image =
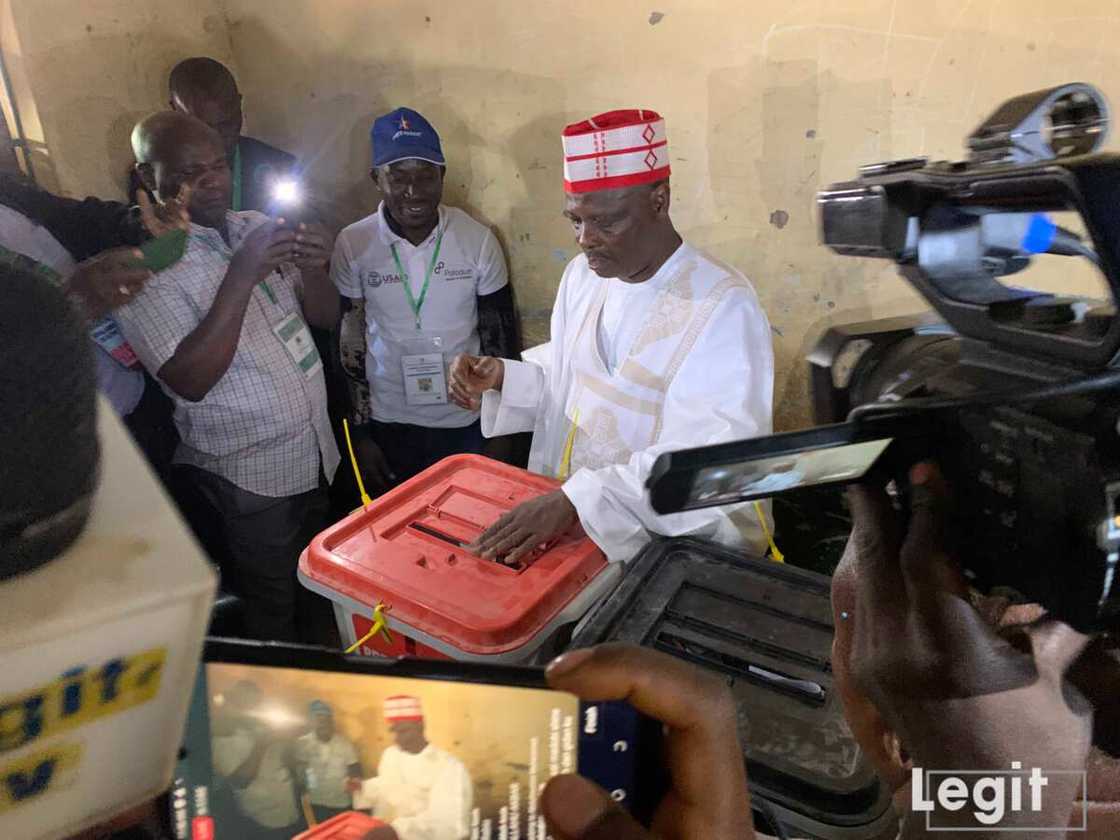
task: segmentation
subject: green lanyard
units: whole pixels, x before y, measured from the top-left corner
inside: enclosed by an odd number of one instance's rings
[[[421,330],[421,310],[424,303],[429,286],[431,276],[439,256],[443,234],[442,229],[437,236],[434,252],[427,269],[422,287],[418,298],[415,298],[411,289],[409,276],[402,266],[395,243],[391,243],[391,251],[401,278],[407,300],[414,314],[417,330]]]
[[[239,144],[235,149],[232,171],[232,211],[239,212],[242,208],[242,164]]]

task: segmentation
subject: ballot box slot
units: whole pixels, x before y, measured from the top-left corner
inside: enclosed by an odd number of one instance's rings
[[[710,669],[718,671],[737,680],[745,680],[815,706],[823,706],[827,698],[826,688],[816,681],[803,679],[713,648],[700,642],[666,630],[658,631],[652,647]]]
[[[707,635],[759,650],[784,661],[791,661],[813,670],[827,673],[831,671],[829,656],[833,631],[832,627],[809,617],[792,615],[774,605],[740,595],[721,591],[686,581],[682,583],[663,613],[665,618]],[[820,645],[795,647],[782,642],[795,635],[802,639],[807,631],[814,636],[819,635]]]
[[[407,527],[418,533],[460,549],[466,549],[470,543],[438,529],[420,522],[410,522]],[[516,561],[512,563],[507,562],[504,555],[499,555],[493,558],[478,558],[515,572],[522,572],[528,565],[520,561]]]
[[[686,629],[714,643],[720,642],[736,649],[747,648],[765,656],[819,673],[831,674],[831,662],[809,653],[790,649],[786,646],[736,632],[690,615],[666,611],[662,622]]]

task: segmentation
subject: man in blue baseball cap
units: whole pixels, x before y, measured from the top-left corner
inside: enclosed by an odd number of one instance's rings
[[[459,209],[442,205],[446,163],[438,133],[428,120],[410,108],[399,108],[376,119],[371,127],[372,177],[384,197],[376,212],[346,228],[338,237],[332,261],[332,278],[343,298],[343,335],[365,335],[365,371],[350,373],[368,382],[370,421],[359,431],[357,445],[366,479],[379,493],[451,454],[483,451],[478,412],[460,408],[448,398],[446,364],[458,353],[499,352],[520,355],[520,342],[504,256],[492,231]],[[347,326],[347,319],[359,319],[360,325]]]

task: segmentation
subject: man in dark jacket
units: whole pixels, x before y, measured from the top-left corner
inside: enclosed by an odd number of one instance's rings
[[[254,138],[240,135],[243,123],[242,97],[231,71],[216,60],[204,56],[184,59],[173,68],[169,77],[169,105],[171,109],[196,117],[219,133],[226,150],[233,179],[232,210],[236,212],[246,210],[268,212],[270,208],[270,188],[274,179],[287,174],[296,168],[296,157]],[[142,186],[133,174],[130,186],[132,201]]]

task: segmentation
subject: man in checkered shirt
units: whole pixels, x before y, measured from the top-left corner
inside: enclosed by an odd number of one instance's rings
[[[163,199],[174,197],[182,183],[191,183],[191,230],[183,259],[156,275],[139,295],[116,312],[121,328],[146,368],[154,373],[175,404],[175,421],[183,441],[175,455],[175,482],[184,492],[186,516],[217,559],[227,562],[245,594],[247,634],[261,639],[296,640],[297,564],[300,552],[326,521],[326,485],[336,472],[340,457],[329,424],[323,369],[306,323],[332,329],[338,319],[339,301],[326,269],[333,243],[320,225],[280,226],[258,212],[230,212],[231,174],[219,135],[194,117],[163,111],[138,123],[132,138],[139,174],[146,186]]]

